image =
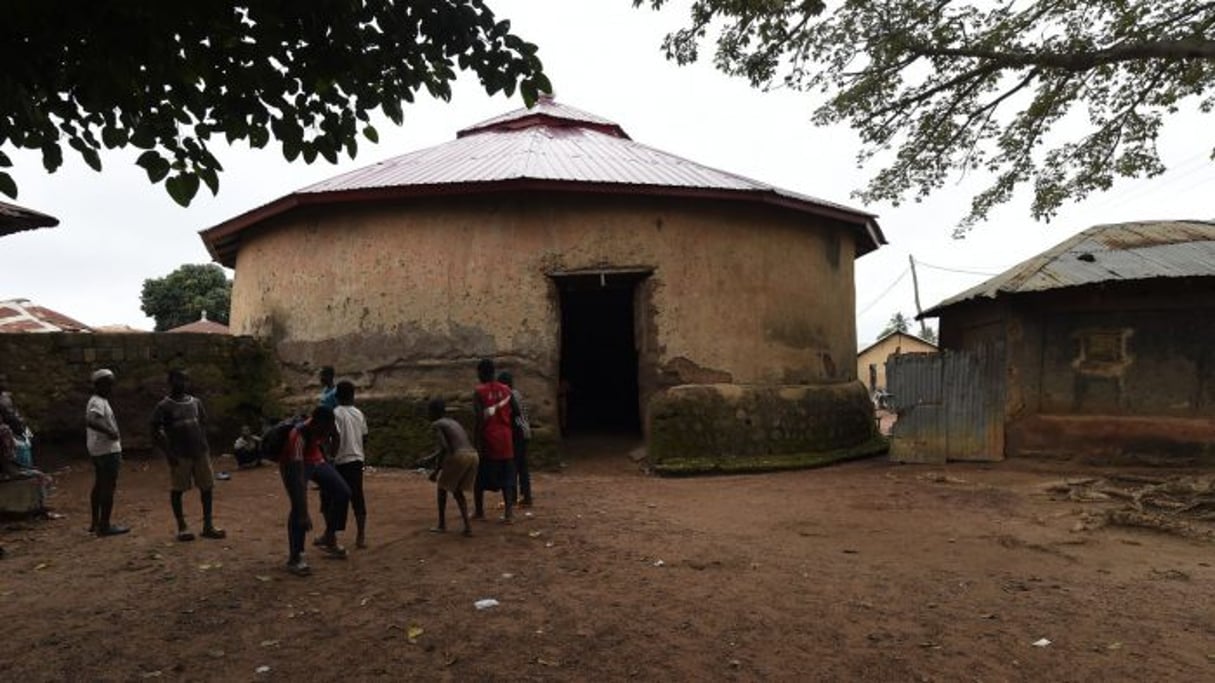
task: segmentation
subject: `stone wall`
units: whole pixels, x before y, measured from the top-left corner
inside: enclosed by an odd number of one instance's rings
[[[662,474],[779,470],[808,467],[885,452],[887,443],[876,431],[873,406],[861,382],[776,387],[732,385],[687,385],[673,388],[654,398],[649,405],[649,432],[648,455],[654,470]]]
[[[279,384],[277,363],[268,345],[253,338],[221,335],[148,333],[114,334],[45,333],[0,335],[0,375],[4,375],[17,405],[37,435],[35,458],[57,460],[84,455],[84,409],[91,392],[90,374],[97,368],[113,369],[117,379],[112,402],[119,424],[125,451],[141,451],[152,447],[149,422],[154,406],[167,393],[166,371],[180,367],[190,372],[192,392],[204,401],[209,415],[209,436],[214,453],[227,452],[244,423],[259,429],[262,416],[278,412],[273,396]]]

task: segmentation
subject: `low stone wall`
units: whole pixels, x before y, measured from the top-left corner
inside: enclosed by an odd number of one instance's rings
[[[278,364],[267,344],[253,338],[222,335],[147,333],[111,334],[48,333],[0,335],[0,374],[4,375],[18,407],[36,434],[35,461],[58,460],[85,455],[84,410],[91,391],[90,374],[101,367],[113,369],[117,379],[112,400],[126,452],[151,449],[150,417],[156,404],[167,393],[167,370],[180,367],[190,372],[192,391],[204,401],[209,417],[209,437],[214,453],[228,452],[243,423],[260,429],[261,417],[278,412],[273,397],[278,385]]]
[[[369,464],[380,466],[412,467],[418,459],[434,451],[436,444],[426,409],[429,398],[409,397],[360,397],[356,395],[355,403],[364,414],[368,423],[367,459]],[[529,464],[536,469],[550,468],[558,464],[557,442],[551,430],[542,427],[534,430],[528,446]],[[446,396],[448,415],[460,422],[471,435],[473,422],[472,405],[465,394],[458,396]]]
[[[677,386],[657,395],[648,403],[649,428],[648,455],[653,469],[660,474],[761,471],[811,467],[885,452],[888,443],[876,431],[873,405],[859,381],[829,385],[753,386],[725,384]]]

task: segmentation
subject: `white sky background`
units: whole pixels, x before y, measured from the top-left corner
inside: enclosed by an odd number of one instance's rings
[[[682,2],[658,12],[632,8],[630,0],[490,0],[499,18],[509,18],[518,34],[537,44],[559,101],[617,121],[636,141],[709,165],[809,195],[876,212],[890,244],[857,262],[858,343],[869,344],[894,311],[915,314],[910,276],[889,287],[907,267],[909,253],[924,265],[919,269],[922,305],[926,308],[987,278],[927,267],[932,266],[994,274],[1094,224],[1144,219],[1215,218],[1215,166],[1207,158],[1212,142],[1210,119],[1183,113],[1167,124],[1160,147],[1169,172],[1158,179],[1120,182],[1113,191],[1065,208],[1051,224],[1034,223],[1028,216],[1028,192],[998,211],[961,241],[950,236],[980,185],[973,178],[946,188],[921,204],[863,206],[849,197],[871,175],[855,165],[857,139],[847,127],[817,128],[808,123],[818,96],[785,91],[763,93],[711,69],[711,44],[703,47],[701,64],[682,68],[666,61],[660,49],[662,36],[687,22]],[[204,263],[210,259],[196,232],[320,180],[403,153],[452,140],[457,129],[523,105],[519,98],[488,97],[470,74],[462,74],[450,103],[423,99],[405,109],[405,127],[378,120],[379,145],[360,140],[360,156],[337,165],[286,163],[274,140],[266,149],[213,147],[225,167],[217,198],[203,188],[189,208],[180,208],[133,163],[139,150],[104,153],[104,172],[95,173],[67,149],[62,170],[46,175],[38,154],[4,149],[14,160],[19,204],[60,218],[60,227],[0,237],[0,298],[27,298],[93,325],[126,324],[149,330],[153,324],[139,309],[142,280],[166,275],[183,263]]]

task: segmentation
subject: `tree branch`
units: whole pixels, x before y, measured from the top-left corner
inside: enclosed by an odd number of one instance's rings
[[[1086,71],[1099,66],[1124,62],[1157,59],[1171,60],[1198,59],[1206,60],[1215,59],[1215,41],[1202,39],[1181,39],[1122,44],[1101,50],[1077,52],[1012,52],[985,50],[969,48],[946,48],[923,44],[907,44],[906,49],[914,54],[929,57],[971,58],[986,61],[996,68],[1016,68],[1032,66],[1069,71]]]

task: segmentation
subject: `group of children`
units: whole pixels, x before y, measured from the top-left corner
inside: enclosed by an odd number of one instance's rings
[[[351,510],[357,527],[356,546],[366,547],[367,510],[363,482],[368,427],[364,414],[354,405],[355,387],[350,381],[334,382],[334,368],[324,367],[321,372],[322,394],[308,417],[279,423],[259,439],[246,427],[233,446],[239,467],[258,466],[264,457],[276,461],[289,502],[287,528],[289,553],[287,567],[292,574],[307,575],[311,570],[304,557],[306,535],[313,527],[307,495],[309,481],[319,488],[324,530],[313,542],[327,557],[344,558],[348,552],[338,541],[338,533],[345,531]],[[485,518],[484,492],[501,491],[503,499],[502,523],[512,523],[516,506],[531,506],[532,495],[526,450],[531,428],[520,396],[508,371],[496,375],[493,360],[483,359],[477,365],[478,382],[472,398],[475,426],[471,438],[460,423],[446,415],[446,403],[440,398],[429,401],[428,412],[437,446],[433,454],[419,462],[431,467],[430,479],[437,484],[438,523],[431,531],[445,532],[447,497],[455,497],[466,535],[472,535],[470,518]],[[183,494],[192,488],[199,489],[203,521],[202,538],[225,538],[225,531],[214,524],[214,480],[206,431],[207,415],[202,401],[188,392],[188,375],[182,370],[170,370],[168,377],[169,394],[156,406],[150,423],[154,441],[167,458],[170,476],[170,502],[180,542],[195,539],[184,514]],[[128,533],[130,528],[111,520],[122,453],[120,434],[110,399],[116,378],[112,370],[102,368],[92,374],[93,391],[86,408],[86,443],[94,468],[94,483],[90,498],[91,516],[89,532],[104,537]],[[474,494],[471,515],[465,494]]]
[[[308,509],[307,484],[312,481],[319,489],[325,528],[314,544],[331,557],[346,557],[346,550],[338,544],[336,534],[345,529],[348,509],[353,509],[358,531],[357,547],[365,547],[366,504],[363,489],[364,450],[367,434],[366,418],[354,404],[354,385],[348,381],[334,382],[334,369],[326,365],[321,372],[322,394],[308,417],[291,426],[277,461],[290,506],[287,523],[289,547],[287,569],[295,575],[308,575],[311,570],[304,557],[306,534],[313,528]],[[436,451],[421,461],[431,468],[430,479],[437,484],[438,522],[432,532],[446,532],[446,507],[448,495],[456,499],[466,537],[472,533],[466,493],[474,493],[473,518],[484,518],[484,494],[486,490],[502,492],[504,512],[500,521],[511,524],[515,506],[532,506],[532,493],[526,451],[531,429],[520,393],[512,388],[513,378],[506,371],[496,376],[493,360],[483,359],[477,365],[478,382],[473,397],[475,427],[471,438],[460,423],[446,414],[446,402],[439,397],[428,402],[428,414],[436,442]]]
[[[437,483],[438,525],[431,530],[440,533],[446,531],[446,506],[448,494],[455,498],[462,519],[464,536],[471,535],[470,517],[465,495],[470,489],[475,496],[472,518],[484,519],[484,491],[502,491],[504,512],[499,521],[512,524],[515,505],[530,507],[533,502],[526,448],[531,433],[521,394],[513,386],[513,376],[505,371],[496,376],[492,359],[481,359],[477,367],[478,382],[473,395],[474,431],[471,441],[460,422],[445,416],[446,404],[440,397],[428,403],[428,417],[432,422],[437,450],[421,462],[432,466],[431,480]]]

